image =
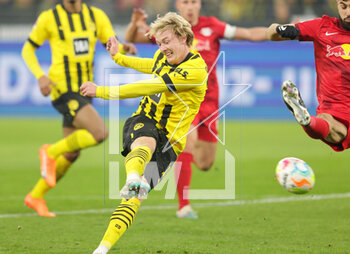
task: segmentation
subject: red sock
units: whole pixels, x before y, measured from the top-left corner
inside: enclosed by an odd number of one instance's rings
[[[176,165],[175,168],[175,179],[178,179],[177,187],[177,191],[179,204],[179,209],[180,209],[185,206],[190,204],[188,199],[188,195],[184,195],[184,190],[189,189],[191,180],[192,172],[192,168],[191,164],[193,160],[193,156],[191,153],[183,152],[178,157],[176,163],[178,164],[182,163],[180,168],[180,165]]]
[[[311,117],[310,125],[306,126],[302,126],[305,131],[311,138],[316,139],[324,139],[328,136],[329,132],[329,125],[327,121],[323,119],[312,116]]]

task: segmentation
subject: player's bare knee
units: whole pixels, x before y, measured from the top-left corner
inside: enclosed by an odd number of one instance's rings
[[[107,139],[109,134],[107,129],[105,128],[106,129],[102,129],[97,131],[92,134],[94,137],[97,143],[101,143],[106,139]]]
[[[202,171],[209,171],[211,168],[213,164],[213,162],[208,160],[201,160],[200,162],[196,163],[196,166]]]
[[[330,126],[330,131],[328,137],[327,135],[326,141],[333,143],[339,143],[343,141],[346,137],[347,133],[346,134],[346,129],[345,131],[337,128],[333,126],[331,128]]]
[[[65,153],[64,156],[68,161],[73,162],[77,160],[80,155],[80,151],[76,151],[78,152],[73,152]]]

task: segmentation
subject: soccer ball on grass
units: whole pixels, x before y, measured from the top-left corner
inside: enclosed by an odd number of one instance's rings
[[[309,165],[301,159],[290,157],[282,159],[278,163],[276,169],[276,177],[278,181],[281,185],[283,187],[288,191],[295,194],[302,194],[306,193],[312,189],[315,183],[315,176],[313,171]]]

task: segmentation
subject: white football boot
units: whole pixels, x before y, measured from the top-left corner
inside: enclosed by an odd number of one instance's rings
[[[180,209],[181,210],[176,211],[176,216],[179,218],[196,219],[198,218],[198,216],[196,212],[194,211],[190,205],[187,205]]]
[[[106,246],[102,245],[99,245],[97,249],[92,253],[95,254],[107,254],[109,250]]]
[[[132,173],[127,176],[126,184],[124,186],[121,190],[120,192],[120,196],[126,199],[130,199],[136,196],[138,196],[141,183],[141,179],[140,175],[136,173]]]
[[[309,112],[308,112],[304,103],[302,99],[299,91],[295,84],[288,80],[287,80],[283,82],[281,90],[282,90],[282,95],[284,102],[288,108],[292,113],[294,116],[296,120],[300,125],[305,126],[309,125],[311,120]]]

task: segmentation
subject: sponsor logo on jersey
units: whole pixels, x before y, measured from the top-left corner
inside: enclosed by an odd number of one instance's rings
[[[75,38],[73,41],[75,55],[89,54],[89,38]]]
[[[193,44],[194,49],[197,51],[203,51],[205,50],[210,51],[211,49],[210,45],[210,41],[208,40],[200,40],[195,38]]]
[[[179,74],[186,79],[187,79],[188,72],[183,70],[182,68],[177,68],[176,67],[175,72]]]
[[[135,131],[140,129],[145,125],[142,123],[138,123],[134,125],[134,129]]]
[[[324,34],[327,36],[330,36],[338,34],[338,32],[334,32],[330,33],[328,31]]]
[[[200,32],[203,36],[207,37],[211,36],[213,32],[211,28],[209,27],[205,27],[201,29]]]
[[[344,44],[340,45],[332,47],[328,45],[327,46],[327,57],[335,56],[336,57],[340,57],[346,60],[350,60],[350,44]]]

